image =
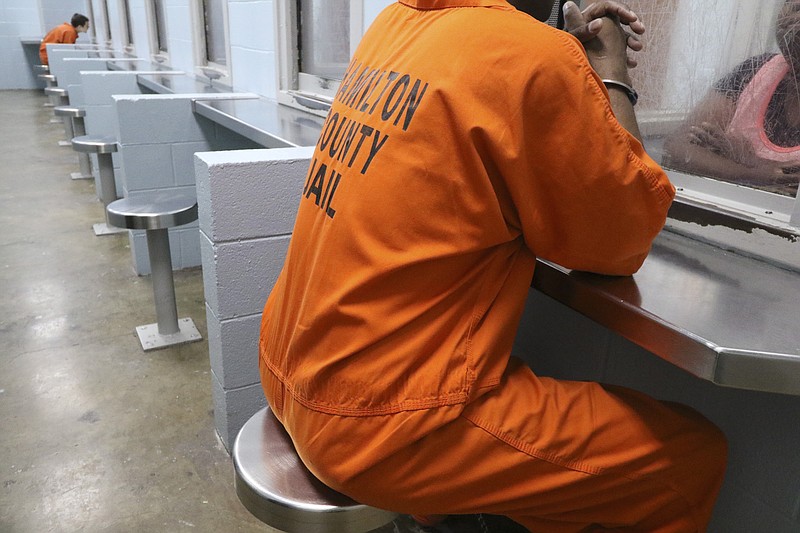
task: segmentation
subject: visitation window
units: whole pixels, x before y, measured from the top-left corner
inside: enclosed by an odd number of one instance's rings
[[[125,34],[124,36],[125,50],[132,53],[134,49],[134,41],[132,29],[131,16],[129,0],[121,0],[122,5],[121,14],[123,21],[122,27]]]
[[[639,65],[631,74],[641,96],[636,112],[648,152],[665,167],[680,193],[672,212],[677,216],[667,224],[672,229],[795,269],[800,269],[800,202],[796,196],[800,179],[800,75],[800,30],[800,0],[768,0],[760,3],[749,0],[629,0],[628,4],[640,15],[647,27],[645,51],[637,55]],[[721,226],[729,223],[731,236],[721,237]],[[716,223],[709,223],[708,213],[714,213]]]
[[[279,89],[278,98],[280,102],[323,116],[327,113],[352,55],[365,29],[364,12],[367,7],[365,0],[281,0],[276,3],[278,22]],[[564,0],[555,3],[549,23],[556,25],[562,23],[560,6]],[[384,6],[390,4],[391,0],[381,0]]]
[[[198,45],[196,57],[196,63],[200,72],[210,79],[214,80],[228,76],[228,58],[227,13],[225,0],[203,0],[196,4],[195,16],[197,17],[196,32],[196,41]]]
[[[102,13],[103,27],[103,36],[107,45],[112,43],[110,23],[107,0],[103,0],[100,4]]]
[[[89,1],[88,4],[88,12],[87,16],[89,17],[90,21],[89,31],[90,41],[93,43],[97,43],[97,38],[95,18],[94,15],[93,2]]]
[[[327,113],[354,50],[363,33],[363,0],[283,0],[278,2],[280,81],[279,102],[323,116]]]
[[[158,62],[163,62],[167,60],[168,44],[166,19],[164,5],[164,0],[150,0],[147,4],[147,13],[149,24],[149,32],[152,58]]]

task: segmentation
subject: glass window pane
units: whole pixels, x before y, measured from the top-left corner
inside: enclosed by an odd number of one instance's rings
[[[153,0],[154,12],[155,34],[156,34],[158,51],[161,52],[168,52],[168,45],[165,13],[164,4],[164,0]]]
[[[111,41],[111,35],[110,22],[108,10],[107,0],[104,0],[101,4],[103,20],[104,24],[104,35],[106,42]]]
[[[749,0],[630,0],[629,5],[641,15],[648,28],[645,52],[637,55],[640,65],[631,73],[642,97],[637,110],[649,150],[667,168],[789,196],[796,195],[800,173],[800,0],[771,0],[756,3]]]
[[[203,0],[204,11],[206,46],[206,56],[208,61],[222,65],[226,65],[226,48],[224,30],[224,9],[223,0]]]
[[[350,58],[350,0],[300,0],[300,71],[318,76],[336,79],[341,79],[345,71]]]
[[[132,30],[130,9],[129,0],[123,0],[123,12],[125,27],[127,35],[127,44],[134,44],[134,38]]]

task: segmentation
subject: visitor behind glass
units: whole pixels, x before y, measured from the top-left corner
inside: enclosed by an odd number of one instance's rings
[[[777,17],[776,31],[779,53],[769,53],[748,58],[727,75],[719,80],[678,129],[666,141],[663,165],[670,168],[762,189],[781,194],[795,196],[800,178],[800,0],[786,0]]]

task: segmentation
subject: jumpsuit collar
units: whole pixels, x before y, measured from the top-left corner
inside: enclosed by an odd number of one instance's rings
[[[399,0],[400,3],[409,7],[422,10],[429,10],[450,8],[459,7],[492,7],[496,6],[505,7],[511,7],[506,0]]]

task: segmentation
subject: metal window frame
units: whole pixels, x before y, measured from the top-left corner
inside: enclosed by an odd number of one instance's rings
[[[277,96],[279,103],[300,109],[319,116],[326,116],[340,84],[341,80],[301,72],[299,68],[301,50],[299,44],[299,0],[279,0],[274,3],[277,25],[278,91]],[[354,53],[357,44],[364,32],[364,0],[350,0],[350,56]]]
[[[223,32],[225,55],[225,64],[210,60],[208,52],[208,25],[206,19],[206,0],[192,0],[190,7],[194,39],[194,61],[196,73],[208,78],[212,83],[216,81],[223,84],[230,84],[230,67],[231,62],[230,51],[228,0],[207,0],[210,1],[220,1],[222,5],[223,20],[221,22],[221,28]]]

